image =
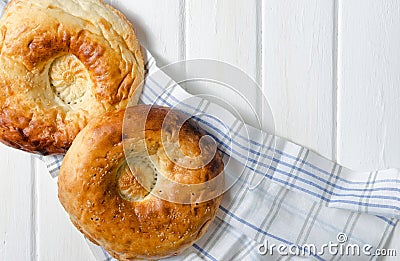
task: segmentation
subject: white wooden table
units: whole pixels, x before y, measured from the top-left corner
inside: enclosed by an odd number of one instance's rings
[[[124,1],[110,1],[123,11],[134,24],[142,44],[152,52],[160,65],[191,58],[212,58],[228,62],[241,68],[256,80],[262,87],[270,103],[275,117],[277,134],[310,148],[353,169],[366,170],[400,166],[400,1],[390,0],[234,0],[146,0]],[[0,260],[94,260],[80,233],[72,226],[58,201],[56,181],[50,178],[41,162],[33,159],[30,155],[0,145]],[[400,257],[400,228],[389,244],[391,248],[397,248]],[[242,87],[250,100],[256,101],[255,91]]]

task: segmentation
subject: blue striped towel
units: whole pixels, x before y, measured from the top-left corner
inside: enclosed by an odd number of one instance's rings
[[[159,70],[153,57],[147,52],[147,67],[148,73],[139,103],[160,105],[178,108],[193,116],[198,122],[215,140],[226,164],[225,174],[236,181],[230,189],[225,193],[216,219],[207,232],[198,242],[179,256],[167,260],[275,260],[288,254],[319,260],[333,260],[343,258],[353,260],[373,260],[379,257],[373,254],[382,248],[394,229],[400,214],[399,171],[395,169],[369,172],[356,172],[345,168],[303,147],[276,136],[260,131],[237,120],[232,114],[213,103],[187,93],[166,74]],[[62,160],[62,156],[43,157],[52,176],[57,176]],[[88,242],[97,260],[112,260],[105,250]],[[350,252],[343,247],[347,244],[360,246],[359,252]],[[325,246],[330,243],[338,244],[338,248],[331,251]],[[239,168],[244,171],[240,177],[235,176]],[[286,251],[277,251],[278,246]],[[266,247],[270,250],[265,254]]]

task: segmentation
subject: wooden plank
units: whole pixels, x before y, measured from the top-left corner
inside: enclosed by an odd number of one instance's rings
[[[31,167],[31,156],[26,153],[12,149],[0,144],[0,174],[1,178],[0,187],[0,260],[30,260],[35,258],[36,252],[34,237],[31,237],[34,233],[35,214],[32,210],[35,204],[34,174]]]
[[[400,137],[399,133],[400,127],[400,116],[398,112],[400,107],[400,76],[399,72],[400,64],[400,53],[398,49],[400,42],[400,2],[384,0],[378,3],[376,1],[342,1],[340,5],[339,44],[339,98],[338,123],[339,157],[342,162],[352,168],[359,169],[371,169],[391,167],[400,167]],[[354,12],[360,8],[364,8],[362,12]]]
[[[400,64],[400,54],[398,46],[400,45],[400,2],[387,0],[379,1],[363,0],[339,1],[339,5],[338,78],[338,160],[348,167],[359,170],[367,170],[392,167],[400,168],[400,116],[398,112],[400,107],[400,76],[399,72]],[[398,228],[388,247],[400,249],[400,231]]]
[[[186,59],[196,59],[203,58],[212,59],[228,63],[242,70],[257,82],[261,84],[261,36],[260,11],[261,1],[253,0],[240,0],[236,1],[226,0],[205,0],[201,1],[186,1],[186,17],[185,38],[186,43],[185,56]],[[248,104],[245,104],[243,100],[233,92],[221,86],[212,85],[206,86],[204,82],[196,86],[192,84],[190,91],[194,94],[199,94],[204,93],[210,95],[214,95],[235,107],[248,123],[257,124],[251,112]],[[258,110],[257,105],[260,92],[251,86],[238,86],[234,88],[246,97],[255,110]]]
[[[297,1],[279,0],[265,0],[263,4],[263,53],[263,89],[274,114],[277,134],[312,149],[329,158],[333,158],[335,153],[335,130],[334,117],[336,108],[334,98],[335,89],[333,83],[335,64],[333,52],[334,48],[334,13],[334,1],[304,0]]]
[[[111,0],[110,3],[117,8],[122,11],[133,24],[141,44],[151,52],[156,59],[159,66],[163,66],[172,62],[175,62],[182,59],[182,54],[185,46],[181,44],[183,40],[182,32],[184,28],[184,22],[183,18],[184,8],[184,1],[182,0],[159,1],[155,0],[137,0],[133,1]]]
[[[67,215],[58,200],[56,180],[51,179],[42,163],[38,163],[36,168],[38,199],[37,213],[38,231],[37,235],[38,247],[38,256],[39,260],[93,260],[91,253],[81,234],[74,228],[69,220]],[[140,41],[144,47],[149,49],[156,58],[160,66],[176,61],[181,59],[182,55],[181,43],[182,18],[181,14],[183,1],[176,0],[170,1],[147,0],[125,1],[115,1],[107,1],[123,12],[134,25]]]
[[[235,1],[223,0],[216,1],[212,0],[204,1],[186,1],[186,59],[207,58],[214,59],[229,63],[242,69],[252,77],[256,79],[258,75],[258,58],[260,54],[259,38],[258,11],[259,3],[255,0],[248,1],[242,0]]]

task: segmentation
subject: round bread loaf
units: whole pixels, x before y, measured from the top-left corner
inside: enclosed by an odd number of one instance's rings
[[[128,101],[134,102],[138,100],[144,75],[144,63],[140,45],[130,22],[118,11],[99,0],[32,0],[28,1],[12,0],[7,6],[0,22],[0,141],[10,146],[27,151],[45,155],[65,153],[75,137],[91,118],[102,113],[126,107]]]
[[[195,200],[186,204],[168,201],[156,195],[153,191],[168,193],[172,193],[171,188],[161,182],[161,176],[165,176],[172,181],[190,186],[214,180],[223,173],[223,163],[218,151],[207,164],[198,168],[187,168],[178,164],[180,159],[167,157],[162,142],[161,136],[170,137],[176,135],[174,127],[186,117],[182,113],[168,108],[141,105],[122,110],[108,113],[93,120],[80,132],[64,158],[58,180],[59,198],[74,225],[89,239],[94,243],[103,246],[111,255],[120,260],[153,260],[176,255],[191,245],[203,235],[215,216],[221,200],[220,194],[200,203]],[[185,157],[195,158],[203,152],[198,145],[205,133],[190,119],[185,121],[179,131],[179,147]],[[130,115],[124,120],[131,122],[129,130],[122,132],[122,126],[125,112]],[[167,115],[171,121],[163,122]],[[203,191],[208,194],[216,191]]]

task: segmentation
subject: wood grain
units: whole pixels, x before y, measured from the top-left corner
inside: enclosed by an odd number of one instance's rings
[[[304,0],[296,1],[268,0],[263,2],[263,50],[262,54],[263,60],[263,89],[268,99],[275,117],[277,135],[287,138],[295,142],[310,148],[329,158],[333,158],[335,151],[335,128],[334,117],[336,108],[334,103],[335,85],[333,81],[335,68],[333,52],[334,46],[334,1]]]
[[[338,153],[340,161],[352,168],[365,170],[372,169],[394,167],[400,167],[400,137],[399,133],[400,127],[400,116],[398,112],[400,107],[400,75],[399,71],[400,65],[400,53],[398,48],[400,44],[400,2],[396,1],[353,1],[342,1],[340,5],[339,42],[339,57],[338,84],[339,88],[338,103]],[[363,12],[358,11],[362,6]]]

